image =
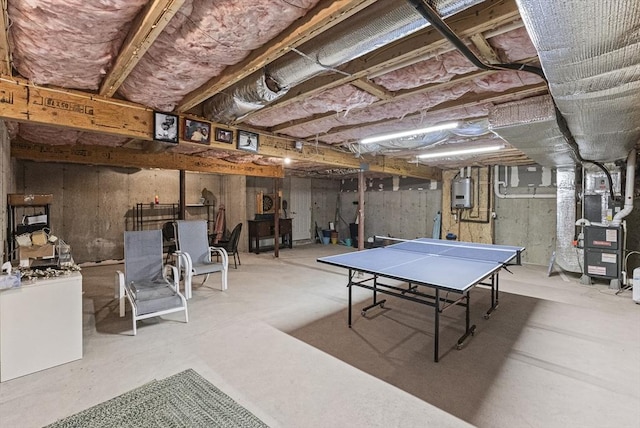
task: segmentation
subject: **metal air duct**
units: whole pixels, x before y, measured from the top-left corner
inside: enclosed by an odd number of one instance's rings
[[[577,161],[571,148],[557,125],[556,114],[552,99],[547,95],[499,105],[490,108],[489,115],[489,129],[524,153],[535,162],[545,167],[574,166]]]
[[[321,35],[268,65],[257,77],[253,75],[209,99],[204,105],[204,113],[210,120],[226,123],[236,120],[249,113],[257,110],[285,95],[290,88],[326,71],[330,70],[376,49],[400,39],[429,25],[427,21],[410,5],[403,1],[387,0],[377,2],[362,11],[349,20],[337,25],[332,31]],[[449,16],[482,2],[482,0],[436,0],[434,6],[441,16]]]
[[[557,231],[556,242],[556,253],[555,262],[565,271],[577,273],[582,273],[582,269],[581,265],[584,258],[583,249],[574,247],[573,242],[575,237],[576,209],[576,172],[574,168],[558,168],[556,172],[557,188],[557,198],[556,227]]]
[[[601,162],[609,162],[625,158],[640,137],[640,106],[637,101],[640,95],[640,2],[609,0],[590,1],[572,0],[545,2],[537,0],[516,0],[525,25],[538,54],[549,84],[550,92],[576,141],[583,159]]]

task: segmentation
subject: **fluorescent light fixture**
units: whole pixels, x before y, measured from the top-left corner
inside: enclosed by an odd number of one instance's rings
[[[431,153],[427,153],[416,156],[421,159],[453,156],[480,153],[491,152],[500,150],[505,147],[502,145],[494,145],[492,146],[487,146],[462,149],[447,151],[443,151]]]
[[[458,126],[458,122],[450,122],[429,127],[425,128],[406,131],[366,138],[360,141],[361,144],[366,144],[395,139],[411,136],[425,134],[438,131],[453,129]]]

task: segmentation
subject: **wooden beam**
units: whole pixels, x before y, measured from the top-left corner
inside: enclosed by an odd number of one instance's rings
[[[477,49],[484,60],[488,63],[492,64],[496,64],[501,62],[497,54],[491,45],[487,41],[481,33],[477,33],[470,36],[470,40]]]
[[[375,156],[364,158],[356,158],[355,154],[348,152],[340,152],[325,144],[305,144],[301,151],[293,149],[294,141],[287,141],[266,135],[261,135],[260,146],[260,154],[282,158],[288,157],[294,161],[309,162],[326,165],[335,168],[361,168],[362,164],[367,164],[368,171],[388,174],[436,180],[441,179],[441,173],[439,169],[426,166],[411,164],[401,159],[394,159],[382,156]]]
[[[214,95],[236,83],[297,47],[343,21],[376,1],[377,0],[323,0],[315,6],[313,10],[295,22],[286,30],[266,45],[252,52],[249,57],[240,63],[226,68],[224,73],[211,79],[201,87],[185,96],[176,110],[180,112],[184,112],[194,107]]]
[[[282,166],[261,166],[253,164],[239,164],[217,159],[192,156],[168,152],[158,153],[149,153],[143,151],[118,147],[75,145],[55,145],[31,143],[17,138],[11,142],[11,156],[20,159],[36,161],[59,162],[92,165],[99,165],[144,168],[156,168],[174,170],[196,171],[209,173],[253,176],[275,178],[284,176],[284,170]]]
[[[354,80],[351,84],[364,91],[368,93],[377,97],[382,100],[389,100],[393,98],[393,93],[389,91],[385,88],[370,81],[362,78],[360,79]]]
[[[152,140],[153,110],[137,104],[72,90],[41,87],[32,84],[23,79],[12,78],[8,76],[0,76],[0,103],[3,107],[0,111],[0,118],[47,125],[99,133],[122,136],[145,140]]]
[[[0,74],[8,75],[12,75],[11,54],[9,43],[9,24],[7,6],[7,0],[1,0],[0,11]]]
[[[131,139],[125,144],[131,147],[145,147],[145,143],[153,141],[153,111],[149,108],[132,103],[75,91],[34,86],[23,80],[0,77],[0,118],[90,132],[122,136]],[[259,155],[298,159],[334,166],[359,167],[360,162],[350,153],[339,152],[327,146],[300,153],[293,150],[294,140],[267,135],[261,135]],[[391,174],[405,175],[432,178],[440,173],[436,170],[413,169],[399,161],[385,160],[381,156],[371,168]],[[176,164],[165,163],[160,166],[147,166],[171,169],[191,169],[204,162],[207,158],[190,155],[167,157],[167,153],[158,153],[162,160]],[[240,153],[233,144],[215,142],[205,145],[185,141],[181,139],[180,145],[192,145],[203,150],[216,149]],[[211,124],[212,135],[216,126],[231,130],[235,133],[237,129],[198,119]],[[198,163],[187,167],[182,165],[188,159],[195,159]],[[220,161],[227,165],[224,170],[233,170],[232,163]],[[132,153],[140,154],[145,152],[133,149]],[[185,116],[180,116],[179,121],[182,126]],[[243,172],[248,176],[254,173]]]
[[[117,90],[166,26],[186,0],[153,0],[147,4],[146,8],[139,16],[128,35],[112,68],[103,81],[99,91],[100,96],[113,96]]]

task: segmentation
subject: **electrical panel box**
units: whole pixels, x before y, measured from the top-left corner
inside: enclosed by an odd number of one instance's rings
[[[469,177],[465,178],[457,178],[452,181],[451,190],[451,208],[473,208],[473,192],[472,179]]]

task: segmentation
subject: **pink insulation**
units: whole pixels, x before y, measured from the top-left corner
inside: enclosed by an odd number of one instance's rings
[[[322,93],[321,103],[315,103],[315,97],[311,99],[314,109],[306,110],[305,100],[282,109],[269,110],[262,116],[258,113],[249,123],[259,126],[272,126],[276,124],[333,110],[328,106],[340,105],[346,114],[326,118],[316,122],[297,126],[282,131],[295,138],[312,138],[317,135],[320,140],[327,141],[321,135],[337,127],[346,127],[383,120],[403,117],[421,111],[427,111],[443,103],[456,100],[470,93],[501,93],[520,86],[529,85],[542,82],[541,78],[529,73],[505,71],[493,73],[441,88],[396,99],[391,102],[375,104],[364,107],[357,105],[349,105],[349,99],[343,95],[343,91],[330,90]],[[470,61],[457,51],[451,51],[440,55],[376,77],[373,81],[391,91],[408,90],[428,84],[447,82],[458,75],[464,75],[478,70]],[[504,57],[511,61],[535,56],[535,51],[526,32],[521,28],[491,39]]]
[[[332,144],[338,144],[347,141],[357,140],[368,136],[377,135],[394,132],[410,128],[417,128],[436,123],[453,120],[474,118],[487,116],[490,104],[479,104],[473,106],[440,112],[430,113],[408,117],[395,121],[387,122],[367,127],[365,132],[360,128],[349,129],[342,132],[321,137],[322,141]]]
[[[9,33],[13,51],[14,66],[21,75],[37,84],[49,84],[69,88],[94,90],[98,88],[104,76],[109,69],[129,29],[130,23],[148,0],[10,0],[8,4],[8,13],[11,24]]]
[[[391,91],[395,91],[414,88],[428,84],[445,82],[449,81],[457,75],[469,73],[478,70],[475,66],[458,51],[450,51],[436,57],[421,61],[403,68],[395,70],[373,79],[374,83],[384,87]]]
[[[263,114],[259,112],[249,120],[247,122],[252,125],[257,126],[274,126],[286,121],[291,121],[331,111],[340,112],[347,112],[352,109],[362,108],[378,101],[378,98],[351,85],[345,85],[326,90],[317,95],[283,107],[266,110]]]
[[[127,142],[129,138],[104,134],[87,132],[79,132],[77,142],[79,144],[92,145],[115,146],[120,146]]]
[[[537,57],[537,52],[525,28],[521,26],[521,28],[492,37],[488,41],[493,48],[497,51],[500,57],[506,62],[511,62],[520,61],[529,58]]]
[[[78,131],[66,128],[61,128],[31,123],[28,122],[19,124],[19,135],[26,140],[31,142],[55,145],[71,145],[80,144],[91,145],[120,146],[126,142],[128,138],[97,133]]]
[[[118,91],[128,99],[164,111],[171,111],[186,95],[221,73],[226,66],[235,64],[243,59],[253,50],[265,44],[306,13],[319,0],[221,0],[214,2],[207,0],[187,0],[183,6],[134,69]]]
[[[37,125],[27,122],[20,124],[20,136],[24,139],[31,142],[55,145],[74,145],[77,141],[79,132],[73,130],[41,125]]]

